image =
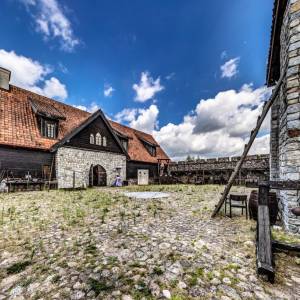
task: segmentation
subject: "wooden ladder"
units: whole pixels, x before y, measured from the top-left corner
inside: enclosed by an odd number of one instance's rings
[[[278,94],[280,90],[281,85],[285,76],[285,74],[283,74],[279,80],[275,88],[274,89],[270,98],[267,102],[265,102],[263,110],[261,115],[258,117],[256,126],[251,132],[250,138],[248,144],[246,144],[243,153],[234,170],[230,177],[230,178],[219,201],[214,210],[211,217],[215,217],[220,210],[225,201],[226,200],[232,186],[241,168],[244,161],[247,156],[250,149],[255,139],[264,120],[268,113]]]

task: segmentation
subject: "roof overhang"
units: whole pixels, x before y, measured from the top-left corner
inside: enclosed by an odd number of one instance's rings
[[[288,0],[275,0],[274,2],[273,15],[272,26],[270,46],[268,62],[267,73],[267,86],[272,86],[276,84],[280,77],[280,52],[281,44],[280,39],[281,29],[283,21],[285,10],[287,6]]]
[[[52,105],[42,102],[36,99],[30,98],[29,97],[29,101],[31,105],[33,112],[37,115],[47,118],[55,120],[66,120],[65,116]]]

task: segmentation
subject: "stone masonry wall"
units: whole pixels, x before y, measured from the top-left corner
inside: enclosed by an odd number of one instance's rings
[[[271,179],[278,179],[283,181],[290,180],[300,180],[300,0],[290,0],[287,6],[284,17],[281,33],[281,59],[280,64],[281,70],[281,74],[286,74],[279,96],[272,111],[271,149]],[[298,219],[289,211],[294,207],[299,206],[300,191],[287,191],[283,190],[279,192],[281,209],[285,228],[290,231],[296,233],[300,233],[300,219]],[[276,114],[277,117],[273,119]]]
[[[89,174],[91,165],[95,165],[99,164],[106,170],[107,176],[107,185],[112,185],[117,175],[116,168],[121,166],[121,177],[124,181],[126,178],[126,156],[109,152],[105,152],[85,150],[66,147],[62,147],[58,149],[56,156],[56,173],[58,184],[58,188],[73,188],[73,173],[75,170],[75,187],[87,187],[89,184]]]

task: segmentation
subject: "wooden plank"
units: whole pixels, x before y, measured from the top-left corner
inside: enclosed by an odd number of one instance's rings
[[[258,208],[257,233],[256,245],[257,249],[257,273],[260,275],[267,275],[269,282],[274,282],[275,272],[273,266],[273,260],[272,245],[271,236],[270,221],[268,201],[269,201],[269,186],[267,182],[259,185]]]
[[[276,240],[272,240],[272,247],[274,251],[287,251],[300,253],[300,244],[290,244],[281,242]]]
[[[240,159],[235,168],[234,172],[232,173],[230,178],[218,203],[215,208],[215,209],[212,214],[212,217],[215,217],[221,208],[225,201],[235,180],[250,149],[255,139],[264,120],[276,98],[280,89],[284,76],[284,74],[283,74],[274,90],[268,102],[266,102],[261,116],[258,118],[256,127],[255,128],[251,133],[251,135],[248,144],[245,145],[244,151]]]
[[[269,184],[271,189],[275,189],[292,190],[300,190],[300,182],[299,180],[297,181],[270,181]]]

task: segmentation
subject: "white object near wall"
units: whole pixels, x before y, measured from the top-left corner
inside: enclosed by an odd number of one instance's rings
[[[138,185],[148,185],[149,183],[149,170],[143,169],[139,169],[138,172]]]

